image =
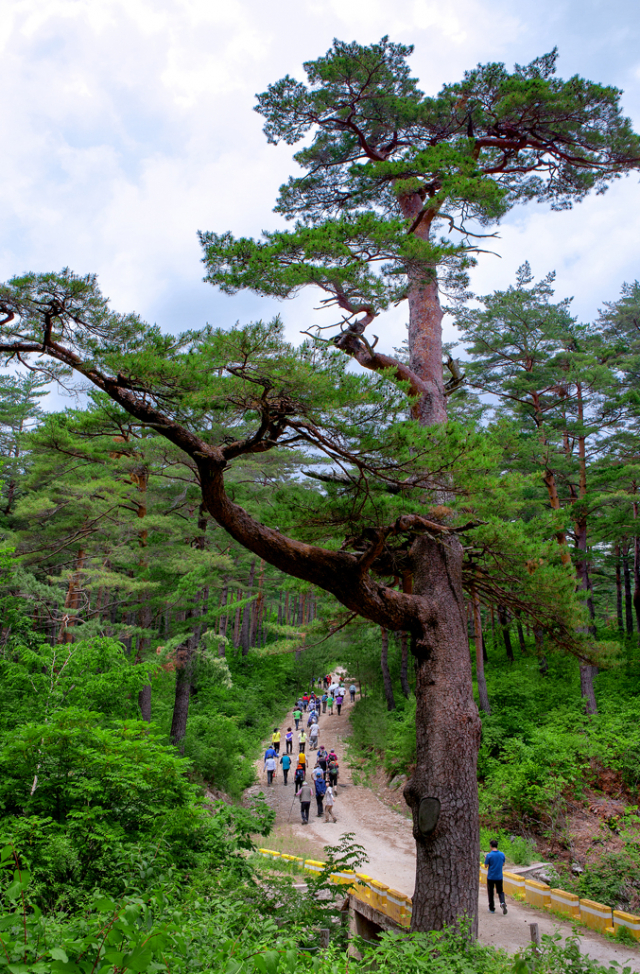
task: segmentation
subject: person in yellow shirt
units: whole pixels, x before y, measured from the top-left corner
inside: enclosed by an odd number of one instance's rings
[[[301,754],[305,752],[305,748],[307,737],[303,729],[299,735],[299,750]]]
[[[280,732],[278,728],[274,728],[274,731],[272,735],[272,743],[273,747],[277,754],[279,754],[280,748],[280,744],[281,736]]]
[[[300,752],[298,759],[298,767],[306,768],[306,755],[304,752]]]

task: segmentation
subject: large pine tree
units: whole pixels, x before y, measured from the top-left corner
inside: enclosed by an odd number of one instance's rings
[[[412,49],[384,41],[369,47],[336,42],[326,56],[306,65],[308,85],[285,78],[258,99],[272,141],[310,139],[297,158],[308,173],[284,186],[277,209],[300,220],[291,232],[271,234],[261,241],[235,240],[229,235],[202,235],[210,280],[230,291],[243,287],[284,298],[308,283],[320,287],[343,319],[331,344],[384,378],[367,388],[340,369],[330,352],[288,349],[272,327],[184,336],[180,341],[110,311],[93,281],[68,274],[18,278],[0,290],[4,321],[0,350],[10,356],[44,354],[85,377],[135,417],[173,442],[196,462],[204,506],[237,542],[284,572],[326,589],[347,607],[388,630],[410,632],[417,673],[417,764],[404,792],[412,808],[417,851],[413,929],[436,929],[478,909],[478,816],[476,762],[480,724],[473,697],[463,597],[463,551],[446,503],[455,487],[455,449],[445,445],[446,408],[438,276],[444,270],[454,278],[471,258],[473,234],[520,200],[536,199],[564,207],[640,162],[639,141],[619,112],[617,91],[574,78],[567,82],[554,78],[554,54],[510,73],[500,64],[481,66],[433,98],[421,94],[405,63]],[[322,546],[285,534],[286,512],[271,526],[234,501],[225,488],[226,470],[244,456],[302,443],[323,454],[351,504],[349,516],[335,514],[334,527],[348,526],[343,546]],[[409,309],[409,363],[377,351],[364,332],[387,306],[406,299]],[[438,238],[441,229],[458,233],[458,244]]]

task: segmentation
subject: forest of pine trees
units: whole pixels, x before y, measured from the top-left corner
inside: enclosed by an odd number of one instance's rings
[[[640,743],[640,284],[623,282],[590,323],[577,320],[552,270],[522,263],[510,288],[487,295],[469,294],[468,271],[478,259],[474,233],[530,199],[562,208],[640,166],[640,141],[620,112],[618,90],[555,76],[556,51],[508,73],[503,65],[481,65],[428,100],[408,72],[410,48],[385,39],[369,48],[337,41],[324,58],[305,64],[308,85],[285,76],[257,98],[269,142],[309,140],[295,158],[306,173],[282,186],[275,210],[294,222],[292,230],[237,239],[229,232],[199,234],[208,282],[230,295],[242,290],[284,299],[311,285],[341,322],[307,328],[298,344],[287,339],[281,320],[201,327],[174,336],[110,306],[93,275],[30,272],[1,285],[0,526],[0,832],[5,915],[0,931],[0,963],[15,972],[224,970],[230,973],[348,969],[343,925],[324,876],[301,897],[261,872],[251,854],[274,820],[264,798],[247,798],[263,742],[310,680],[340,663],[362,688],[352,721],[351,758],[363,775],[400,781],[413,818],[417,861],[412,926],[425,957],[490,974],[515,970],[511,959],[476,945],[480,828],[553,859],[558,878],[579,892],[638,912]],[[616,813],[603,818],[599,852],[573,842],[570,822],[578,801],[590,811],[616,794]],[[406,303],[406,342],[390,356],[364,334],[390,306]],[[323,961],[309,955],[315,929],[335,922],[336,942]],[[583,970],[569,948],[550,946],[542,970]],[[359,858],[349,835],[329,853],[330,865],[352,866]],[[419,805],[436,796],[441,816],[428,832],[420,827]],[[443,314],[455,321],[459,342],[442,346]]]

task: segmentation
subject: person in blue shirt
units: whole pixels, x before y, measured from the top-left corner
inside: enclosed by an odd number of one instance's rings
[[[272,745],[269,745],[265,753],[264,759],[265,761],[270,758],[276,758],[277,756],[276,752]]]
[[[489,907],[489,913],[495,913],[494,889],[497,891],[500,904],[503,914],[507,915],[507,908],[503,888],[503,867],[506,859],[505,854],[498,850],[498,841],[494,839],[490,841],[490,851],[485,857],[484,865],[488,867],[487,880],[487,884]]]
[[[291,765],[291,758],[288,752],[280,758],[280,763],[282,766],[284,779],[283,783],[286,787],[287,783],[288,775]]]

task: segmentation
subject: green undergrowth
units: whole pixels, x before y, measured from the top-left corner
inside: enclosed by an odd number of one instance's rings
[[[579,894],[628,910],[640,912],[640,819],[638,815],[640,776],[640,651],[633,641],[621,642],[619,652],[594,680],[599,713],[587,718],[581,701],[578,662],[546,648],[547,671],[542,673],[532,640],[527,641],[525,654],[520,654],[514,633],[516,659],[509,663],[502,643],[488,638],[488,660],[485,667],[491,715],[482,714],[482,738],[478,764],[479,791],[483,843],[496,836],[510,861],[523,866],[536,858],[553,859],[560,885]],[[415,760],[415,698],[404,699],[399,682],[399,646],[390,639],[389,659],[396,709],[388,712],[379,669],[379,646],[371,648],[365,695],[352,710],[349,758],[359,778],[368,784],[382,768],[388,780],[410,773]],[[575,851],[570,824],[572,810],[612,799],[625,810],[613,812],[594,825],[592,840],[586,853]],[[600,637],[614,643],[619,634],[605,631]],[[583,871],[572,870],[574,863]]]

